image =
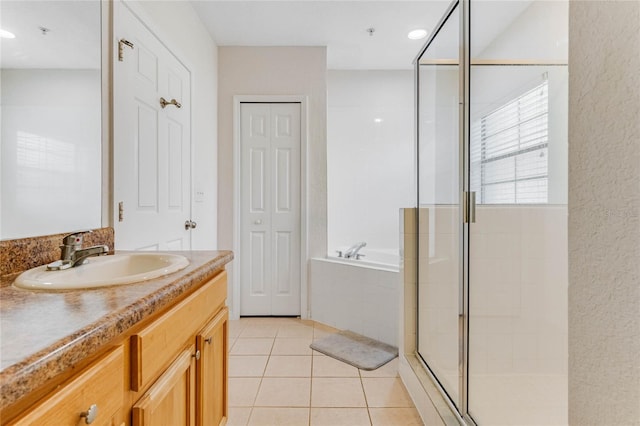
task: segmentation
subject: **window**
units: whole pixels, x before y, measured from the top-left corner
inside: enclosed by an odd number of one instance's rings
[[[475,191],[478,202],[484,204],[505,204],[546,203],[548,198],[548,82],[546,78],[543,83],[512,100],[473,123],[471,127],[471,189]]]

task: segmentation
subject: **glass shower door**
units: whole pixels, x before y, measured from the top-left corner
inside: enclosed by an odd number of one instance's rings
[[[418,353],[453,403],[460,408],[461,382],[460,357],[461,319],[459,312],[459,302],[462,271],[459,251],[461,242],[460,207],[460,177],[461,167],[459,146],[460,104],[459,26],[460,22],[459,7],[453,5],[447,19],[417,62],[418,94],[418,201],[419,206],[418,237]]]
[[[465,0],[452,5],[417,62],[418,190],[418,273],[417,352],[451,405],[470,425],[567,425],[567,369],[568,337],[567,324],[568,255],[567,250],[568,2],[536,0],[523,2]],[[461,200],[467,198],[467,191],[472,191],[465,206],[467,223],[463,223]]]
[[[468,413],[478,425],[567,425],[567,148],[567,111],[568,97],[567,46],[568,3],[563,1],[497,2],[470,1],[470,82],[470,187],[476,194],[476,222],[470,225],[469,245]],[[502,18],[500,25],[493,19],[498,13]]]

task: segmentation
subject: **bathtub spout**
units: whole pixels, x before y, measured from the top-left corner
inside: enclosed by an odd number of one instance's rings
[[[346,258],[354,258],[358,259],[361,255],[358,255],[359,250],[366,246],[368,244],[365,242],[359,242],[350,247],[343,253],[343,257]]]

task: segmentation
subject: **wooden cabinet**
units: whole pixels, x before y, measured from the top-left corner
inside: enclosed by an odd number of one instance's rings
[[[227,356],[228,310],[224,305],[226,294],[226,272],[222,272],[150,325],[131,336],[131,389],[136,390],[148,389],[134,405],[132,411],[132,426],[160,425],[211,426],[225,423],[227,415]]]
[[[143,396],[134,405],[132,409],[132,425],[137,426],[168,425],[166,426],[178,425],[193,426],[195,422],[195,403],[194,399],[195,379],[195,364],[194,360],[195,344],[181,353],[171,365]]]
[[[123,407],[123,398],[125,387],[123,368],[124,361],[123,348],[119,347],[92,364],[85,371],[62,386],[30,410],[28,414],[17,421],[14,425],[44,425],[59,426],[84,424],[89,422],[93,425],[101,425],[108,426],[124,424]]]
[[[228,415],[227,410],[227,385],[228,321],[228,308],[223,308],[204,328],[196,337],[197,346],[200,351],[200,357],[197,363],[197,379],[196,383],[197,389],[197,426],[211,426],[225,424]]]
[[[86,412],[95,404],[98,413],[90,424],[109,426],[212,426],[226,423],[227,411],[228,310],[225,306],[227,283],[226,271],[222,271],[165,312],[123,334],[107,353],[102,354],[78,375],[72,375],[55,390],[30,408],[13,424],[24,425],[76,426],[86,423]]]
[[[226,296],[226,272],[222,272],[209,281],[181,302],[176,305],[158,319],[131,336],[131,360],[132,366],[131,389],[135,391],[141,391],[160,375],[161,371],[169,366],[183,347],[187,345],[195,344],[196,335],[215,314],[223,307]]]

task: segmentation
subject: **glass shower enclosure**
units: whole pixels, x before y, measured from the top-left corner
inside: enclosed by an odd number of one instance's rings
[[[472,425],[567,425],[567,203],[568,3],[563,1],[464,1],[453,1],[416,60],[418,164],[418,262],[417,355],[458,418]]]

